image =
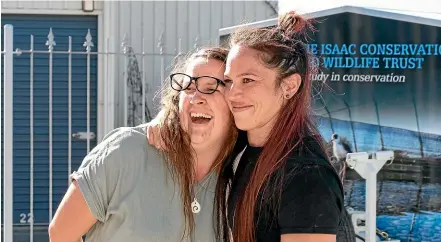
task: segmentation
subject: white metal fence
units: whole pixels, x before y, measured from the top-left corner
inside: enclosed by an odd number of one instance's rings
[[[13,85],[13,30],[12,26],[5,26],[4,31],[4,51],[1,53],[4,54],[4,72],[3,70],[4,78],[4,101],[3,105],[0,105],[3,109],[3,114],[4,126],[3,130],[4,144],[3,154],[4,160],[3,164],[4,174],[3,182],[4,186],[4,198],[0,199],[4,204],[4,212],[3,216],[4,220],[3,227],[5,233],[4,238],[5,241],[12,241],[13,211],[13,175],[12,173],[13,169],[12,165],[13,149],[13,92],[12,93]],[[0,176],[1,181],[1,175]]]
[[[146,72],[147,58],[159,59],[160,67],[159,79],[164,81],[166,68],[172,59],[182,51],[178,50],[172,54],[165,54],[163,50],[163,41],[161,37],[158,43],[159,53],[146,53],[143,46],[141,53],[137,53],[132,49],[125,38],[121,44],[122,52],[108,52],[109,40],[104,42],[105,52],[94,51],[94,43],[89,30],[83,43],[84,51],[73,51],[72,44],[72,39],[69,35],[68,50],[57,50],[54,34],[50,28],[46,43],[47,50],[34,50],[34,36],[30,36],[30,45],[28,50],[14,49],[14,30],[12,25],[4,25],[4,47],[2,51],[3,63],[3,87],[0,85],[0,92],[4,92],[4,100],[0,100],[0,108],[3,112],[3,127],[0,131],[0,135],[3,139],[3,166],[0,166],[0,181],[3,181],[3,191],[0,190],[0,200],[4,202],[3,212],[0,216],[4,218],[3,223],[3,237],[0,233],[0,241],[12,242],[14,237],[14,203],[14,173],[13,166],[16,161],[14,157],[14,128],[17,128],[14,119],[14,95],[16,100],[28,97],[17,96],[14,92],[14,74],[20,74],[18,70],[14,73],[14,59],[25,54],[29,61],[29,117],[27,121],[29,125],[29,155],[29,212],[20,214],[20,223],[23,222],[29,229],[29,241],[34,242],[34,226],[46,226],[52,219],[54,208],[54,175],[58,175],[59,171],[54,171],[54,146],[59,141],[54,139],[54,118],[57,114],[54,110],[54,102],[53,95],[58,91],[54,89],[54,56],[63,55],[67,60],[67,68],[68,72],[65,81],[68,85],[67,107],[68,121],[66,125],[67,133],[67,154],[63,154],[62,163],[68,166],[64,182],[66,188],[70,181],[68,177],[75,168],[73,162],[73,145],[76,140],[85,140],[87,146],[81,154],[83,156],[92,149],[94,144],[99,141],[91,130],[92,124],[91,101],[91,72],[91,62],[94,57],[97,62],[101,61],[102,70],[97,68],[98,75],[103,75],[106,80],[114,69],[118,67],[118,60],[123,57],[124,66],[121,72],[123,83],[119,83],[115,88],[123,87],[124,121],[122,125],[133,126],[151,119],[153,114],[151,110],[152,104],[148,102],[148,93],[152,94],[157,90],[150,88],[147,79],[159,78]],[[35,193],[34,188],[35,172],[36,146],[43,141],[34,139],[41,126],[35,126],[35,118],[37,114],[35,110],[35,86],[37,82],[34,78],[34,71],[36,67],[35,54],[48,56],[48,70],[47,79],[49,90],[47,97],[48,117],[48,125],[47,143],[48,161],[44,165],[48,171],[48,221],[38,224],[34,215],[35,205],[34,201]],[[75,88],[73,62],[75,56],[86,56],[85,70],[86,76],[86,128],[86,132],[74,132],[73,127],[74,114],[72,93]],[[113,95],[118,91],[112,88],[104,87],[106,95]],[[111,104],[109,108],[105,102],[103,109],[114,108]],[[138,62],[139,55],[142,61]],[[77,163],[82,161],[77,159]]]

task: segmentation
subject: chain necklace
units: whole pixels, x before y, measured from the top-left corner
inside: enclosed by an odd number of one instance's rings
[[[213,167],[209,173],[209,174],[206,178],[206,179],[203,184],[201,184],[199,188],[195,194],[194,193],[194,198],[192,203],[191,204],[191,209],[193,213],[198,214],[201,210],[201,206],[199,202],[197,200],[197,195],[204,186],[205,184],[211,180],[211,176],[216,172],[214,172],[216,167],[220,165],[220,163],[217,164],[217,165]]]

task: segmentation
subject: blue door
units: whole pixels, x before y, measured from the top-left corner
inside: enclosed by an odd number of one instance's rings
[[[50,194],[49,181],[49,53],[34,54],[33,122],[34,132],[33,187],[34,191],[33,202],[34,212],[30,214],[30,163],[30,71],[31,65],[29,52],[14,56],[13,91],[14,106],[13,115],[13,163],[14,189],[13,218],[14,224],[28,224],[33,217],[34,223],[46,226],[49,221],[49,198]],[[49,50],[45,44],[51,27],[55,42],[54,51],[68,51],[69,36],[72,36],[72,51],[78,51],[85,52],[84,41],[89,28],[94,45],[92,52],[97,51],[97,16],[11,15],[2,14],[2,39],[5,24],[11,24],[14,28],[14,49],[30,50],[30,36],[34,35],[34,50]],[[53,98],[52,113],[53,147],[52,152],[53,158],[52,209],[54,213],[68,186],[68,149],[69,145],[68,138],[68,54],[59,53],[53,55]],[[86,55],[78,54],[72,56],[72,133],[87,132],[87,103],[86,99],[87,71],[87,62]],[[90,69],[90,131],[96,134],[97,118],[97,56],[92,54]],[[87,152],[87,140],[72,138],[72,164],[71,171],[76,170]],[[96,139],[91,139],[91,149],[95,146]],[[2,71],[4,61],[2,55]],[[4,81],[2,74],[2,87]]]

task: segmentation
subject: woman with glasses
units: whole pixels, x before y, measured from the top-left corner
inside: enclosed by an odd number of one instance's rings
[[[158,123],[161,128],[158,134],[162,141],[162,151],[158,150],[147,142],[149,134],[146,125],[118,128],[108,134],[85,158],[79,169],[71,175],[72,183],[59,206],[49,228],[50,242],[81,241],[84,233],[88,242],[98,241],[113,242],[193,241],[214,242],[216,226],[213,213],[214,194],[218,173],[222,162],[232,150],[237,133],[224,96],[225,85],[223,81],[227,51],[221,48],[207,48],[197,52],[178,65],[163,89],[161,115]]]

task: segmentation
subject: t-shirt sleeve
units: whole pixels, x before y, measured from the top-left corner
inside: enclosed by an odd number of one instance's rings
[[[109,207],[118,206],[125,194],[124,193],[131,190],[139,177],[142,170],[143,153],[146,150],[142,146],[147,144],[145,136],[138,132],[127,128],[119,128],[112,131],[84,158],[82,163],[78,169],[71,174],[71,178],[77,181],[80,190],[90,210],[97,220],[103,222],[107,220]]]
[[[286,179],[286,183],[281,195],[281,200],[278,221],[281,234],[300,233],[331,234],[337,234],[339,224],[343,207],[343,194],[341,185],[339,183],[338,177],[332,167],[321,164],[303,164],[290,169]]]

